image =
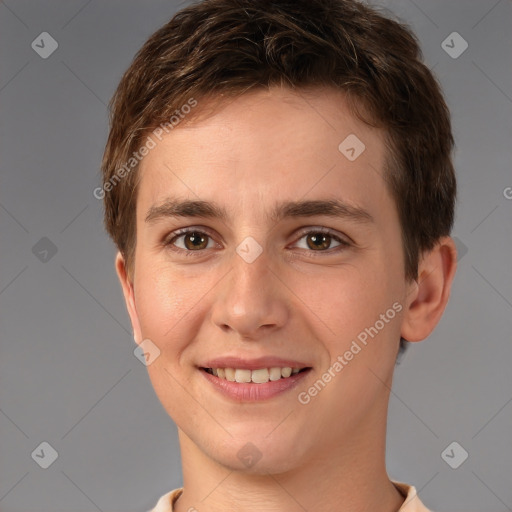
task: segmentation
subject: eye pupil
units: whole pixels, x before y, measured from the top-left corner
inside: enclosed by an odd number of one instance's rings
[[[201,246],[206,242],[206,238],[204,237],[199,233],[195,232],[191,232],[191,233],[186,234],[184,238],[187,249],[192,249],[205,248]],[[188,243],[189,241],[191,245]]]
[[[308,241],[308,246],[313,249],[324,248],[324,249],[329,247],[331,239],[331,236],[329,235],[318,233],[319,234],[308,235],[307,239]],[[311,239],[312,245],[310,242]]]

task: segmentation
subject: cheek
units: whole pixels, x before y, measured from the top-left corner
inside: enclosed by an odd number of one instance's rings
[[[135,300],[143,337],[151,339],[159,348],[164,356],[160,362],[164,362],[168,365],[184,364],[183,354],[196,340],[201,338],[199,332],[205,322],[205,318],[212,307],[212,301],[215,297],[215,286],[220,277],[214,272],[204,271],[193,273],[188,269],[183,270],[178,267],[171,267],[168,263],[139,258],[140,269],[136,269]]]
[[[151,339],[160,346],[168,343],[172,340],[178,338],[174,333],[190,324],[187,318],[193,305],[197,300],[197,294],[201,292],[198,288],[201,283],[195,282],[187,287],[187,283],[177,277],[175,271],[172,275],[167,268],[160,265],[150,264],[145,265],[141,262],[141,269],[136,271],[138,278],[135,285],[135,300],[143,336]]]
[[[362,352],[353,358],[368,364],[373,360],[392,359],[395,342],[399,338],[400,326],[400,303],[403,292],[395,269],[384,263],[375,262],[371,265],[351,266],[333,273],[328,277],[320,277],[316,280],[306,280],[302,282],[298,292],[299,296],[308,298],[307,304],[317,317],[316,325],[326,325],[320,329],[326,333],[323,340],[332,360],[345,353],[359,337],[368,344],[359,343]],[[381,319],[382,314],[385,318]]]
[[[308,297],[315,309],[338,336],[345,338],[354,334],[355,330],[368,323],[387,303],[387,298],[390,293],[389,285],[379,269],[368,265],[347,267],[315,281],[309,280],[304,282],[302,296]]]

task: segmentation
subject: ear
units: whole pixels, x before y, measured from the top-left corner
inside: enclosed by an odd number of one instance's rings
[[[401,336],[408,341],[414,342],[423,340],[430,334],[438,323],[444,311],[450,295],[451,288],[457,265],[457,253],[455,244],[451,237],[442,237],[433,249],[423,255],[420,261],[418,271],[418,279],[412,282],[408,294],[402,324]]]
[[[139,345],[142,341],[142,337],[138,315],[136,310],[133,284],[127,271],[125,261],[121,253],[119,251],[116,256],[115,265],[117,274],[121,284],[126,305],[130,318],[134,335],[134,341]]]

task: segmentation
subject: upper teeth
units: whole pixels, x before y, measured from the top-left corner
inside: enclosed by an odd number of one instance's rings
[[[270,381],[275,381],[281,378],[286,378],[293,374],[297,374],[300,370],[299,368],[283,367],[272,367],[253,370],[245,369],[222,368],[210,369],[212,374],[218,377],[232,382],[245,383],[253,382],[254,383],[266,383]]]

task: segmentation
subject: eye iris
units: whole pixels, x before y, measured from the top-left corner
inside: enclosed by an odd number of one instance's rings
[[[195,232],[190,232],[192,233],[187,233],[184,237],[184,242],[187,249],[201,249],[206,247],[207,243],[207,239],[199,233]],[[203,248],[203,243],[205,245]],[[190,243],[187,242],[192,242]]]
[[[318,233],[316,234],[307,236],[307,240],[308,246],[312,249],[317,249],[328,248],[330,244],[331,240],[331,236],[326,234]],[[309,242],[312,241],[312,244]]]

